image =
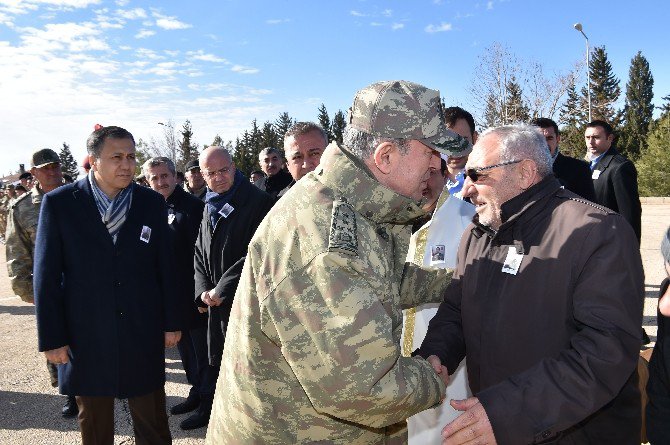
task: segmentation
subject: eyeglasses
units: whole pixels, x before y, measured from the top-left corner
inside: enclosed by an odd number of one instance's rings
[[[480,177],[480,173],[484,171],[490,170],[495,168],[518,163],[524,160],[523,159],[519,160],[509,161],[489,166],[481,167],[470,168],[466,169],[465,175],[474,183],[476,183]]]
[[[201,170],[201,172],[203,176],[208,178],[212,178],[220,174],[223,175],[227,175],[231,170],[231,168],[232,164],[229,164],[229,165],[223,168],[218,170],[212,171]]]

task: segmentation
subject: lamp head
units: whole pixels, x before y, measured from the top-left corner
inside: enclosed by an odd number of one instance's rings
[[[580,23],[576,23],[573,25],[574,29],[575,29],[581,32],[582,32],[583,28],[582,29],[582,24]]]

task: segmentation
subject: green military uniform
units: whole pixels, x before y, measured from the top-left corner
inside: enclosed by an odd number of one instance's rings
[[[424,213],[418,205],[378,183],[360,160],[332,143],[323,155],[320,167],[297,182],[264,219],[251,243],[233,305],[206,443],[211,445],[234,443],[338,443],[355,444],[406,443],[405,418],[438,404],[446,388],[426,360],[401,356],[402,310],[427,301],[439,302],[452,272],[429,270],[405,262],[413,220]]]
[[[6,234],[6,256],[8,272],[12,288],[15,294],[19,296],[23,301],[33,303],[33,286],[32,277],[34,247],[41,202],[44,194],[37,184],[27,193],[12,202],[9,207]]]
[[[3,194],[2,198],[0,198],[0,238],[4,243],[5,233],[6,233],[7,217],[10,199],[7,195]]]

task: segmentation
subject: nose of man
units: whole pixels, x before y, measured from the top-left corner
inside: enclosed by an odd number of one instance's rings
[[[462,196],[465,198],[469,198],[473,195],[476,190],[474,184],[469,177],[466,176],[462,187]]]

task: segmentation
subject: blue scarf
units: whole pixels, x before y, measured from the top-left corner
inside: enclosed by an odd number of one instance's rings
[[[205,201],[208,210],[212,231],[213,231],[219,219],[222,215],[219,213],[225,205],[229,203],[238,188],[242,182],[247,180],[243,173],[239,170],[236,170],[233,184],[229,190],[221,194],[213,192],[208,187],[205,197]]]
[[[117,236],[125,221],[132,202],[132,192],[134,184],[131,182],[129,186],[119,192],[114,199],[110,199],[99,187],[95,179],[93,169],[88,173],[88,180],[90,184],[95,202],[104,224],[112,237],[114,243],[116,243]]]

